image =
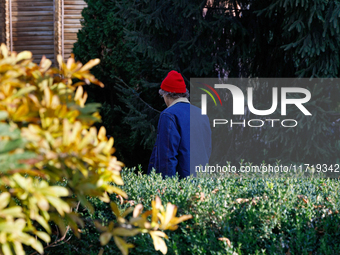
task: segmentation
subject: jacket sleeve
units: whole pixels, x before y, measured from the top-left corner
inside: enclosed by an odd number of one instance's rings
[[[156,152],[157,154],[155,165],[159,168],[157,172],[161,172],[163,177],[168,176],[170,177],[175,175],[178,162],[177,158],[179,146],[181,139],[179,132],[178,133],[176,122],[172,114],[164,113],[160,117],[158,131],[158,144],[156,144],[157,148]]]

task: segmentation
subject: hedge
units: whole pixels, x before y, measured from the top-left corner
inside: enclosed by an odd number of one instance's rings
[[[136,169],[125,169],[122,174],[125,184],[122,189],[130,196],[126,200],[118,196],[110,198],[124,209],[138,203],[142,203],[147,209],[157,194],[163,201],[168,201],[177,205],[179,209],[178,214],[191,214],[194,218],[181,224],[177,230],[172,232],[167,232],[170,239],[166,241],[168,248],[168,254],[285,254],[336,254],[340,249],[340,218],[339,214],[340,204],[339,196],[340,186],[339,179],[305,178],[214,178],[191,178],[179,180],[178,177],[164,179],[158,174],[147,175],[135,174]],[[60,254],[61,250],[66,254],[97,254],[101,248],[98,239],[99,235],[90,222],[95,219],[105,224],[114,218],[108,204],[102,202],[96,198],[88,198],[94,204],[96,213],[92,216],[85,207],[81,209],[83,216],[88,218],[88,223],[82,231],[81,239],[71,236],[69,241],[58,247],[48,249],[48,254]],[[130,250],[131,254],[161,254],[153,249],[151,238],[141,235],[127,239],[137,247]],[[104,254],[120,254],[112,241],[104,248]]]

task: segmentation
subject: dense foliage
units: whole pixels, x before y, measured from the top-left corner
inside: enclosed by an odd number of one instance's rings
[[[162,104],[157,94],[144,94],[150,87],[150,83],[146,89],[143,85],[143,81],[147,76],[149,82],[153,81],[158,82],[161,76],[157,75],[156,67],[153,62],[132,50],[134,43],[124,39],[124,28],[126,28],[126,23],[117,6],[116,1],[93,1],[91,0],[87,2],[88,6],[82,11],[84,27],[78,32],[78,41],[74,46],[73,50],[77,59],[84,63],[94,58],[100,58],[101,64],[93,68],[92,73],[105,84],[105,87],[99,89],[94,86],[90,86],[86,89],[89,95],[89,101],[93,101],[102,103],[101,114],[103,117],[103,124],[106,128],[109,135],[115,137],[115,143],[118,149],[117,153],[122,160],[129,166],[135,166],[141,163],[147,164],[154,141],[155,133],[155,127],[157,124],[158,118]],[[149,103],[153,101],[153,107],[149,107],[143,100],[146,96]],[[122,92],[125,96],[120,96]]]
[[[83,226],[84,222],[78,211],[80,205],[94,214],[93,205],[87,200],[88,196],[95,197],[106,203],[110,202],[109,194],[116,194],[127,199],[127,194],[116,185],[124,185],[120,173],[123,164],[114,157],[113,138],[107,139],[105,127],[98,130],[92,125],[101,118],[97,110],[98,104],[86,104],[87,94],[83,89],[82,85],[91,83],[103,86],[88,70],[99,63],[98,59],[91,60],[83,66],[72,57],[65,64],[59,54],[57,59],[60,69],[50,67],[52,62],[44,57],[39,65],[32,63],[32,53],[27,51],[19,53],[9,52],[3,43],[0,48],[0,186],[0,253],[6,255],[16,254],[21,255],[30,247],[42,254],[44,250],[43,243],[47,247],[55,245],[64,239],[69,229],[79,238],[79,226]],[[112,238],[123,254],[128,254],[129,248],[133,248],[132,244],[126,243],[124,237],[142,233],[150,235],[153,240],[155,249],[165,254],[167,250],[163,238],[169,238],[160,230],[176,230],[178,223],[191,218],[190,214],[176,218],[177,207],[169,203],[164,207],[158,196],[152,202],[152,210],[144,211],[140,204],[120,212],[116,204],[111,201],[110,206],[118,221],[109,223],[108,228],[96,222],[96,226],[102,233],[99,239],[103,246]],[[52,229],[60,233],[62,237],[51,244]],[[81,81],[73,83],[73,78]]]
[[[179,226],[178,230],[168,234],[171,238],[167,240],[168,254],[293,254],[317,255],[322,254],[337,254],[340,247],[340,201],[339,197],[340,185],[339,179],[303,178],[270,178],[266,175],[261,178],[242,178],[236,177],[217,179],[208,178],[204,179],[186,179],[170,178],[163,180],[159,175],[153,174],[149,176],[136,173],[131,169],[122,171],[122,176],[125,183],[123,190],[130,194],[129,199],[111,198],[123,209],[140,202],[146,206],[157,196],[165,200],[179,205],[179,212],[183,214],[192,214],[194,218]],[[59,254],[61,248],[65,254],[95,254],[99,247],[99,242],[91,224],[86,224],[81,239],[72,238],[62,246],[49,250],[50,254]],[[90,214],[85,211],[80,211],[89,219],[98,219],[106,223],[114,217],[108,209],[108,205],[95,198],[90,199],[96,209],[96,214]],[[137,236],[130,239],[136,246],[131,252],[135,254],[156,254],[150,246],[148,241],[142,236]],[[112,244],[104,247],[104,253],[114,254],[117,250]]]
[[[165,108],[161,100],[157,96],[157,91],[161,81],[171,69],[181,72],[189,86],[190,77],[338,77],[340,62],[339,58],[340,40],[339,22],[340,1],[316,1],[282,0],[276,1],[222,0],[206,1],[196,0],[166,1],[86,0],[88,7],[83,10],[83,28],[78,34],[78,41],[73,48],[77,58],[84,62],[94,57],[102,59],[101,65],[96,70],[100,79],[104,79],[107,88],[104,92],[96,88],[94,100],[106,103],[103,113],[109,123],[104,123],[110,134],[118,134],[117,143],[120,147],[119,151],[131,167],[139,164],[146,165],[156,136],[156,128],[159,111]],[[321,155],[326,155],[328,160],[335,162],[339,153],[338,141],[331,135],[320,136],[320,132],[326,133],[339,134],[339,109],[338,100],[340,93],[339,85],[322,89],[316,95],[320,108],[315,112],[316,118],[307,139],[301,135],[301,130],[295,129],[287,135],[286,129],[252,130],[236,128],[230,131],[228,143],[231,147],[226,156],[237,163],[242,157],[248,160],[259,159],[274,162],[278,159],[285,161],[294,161],[303,160],[311,164]],[[259,109],[266,106],[271,95],[271,89],[260,91],[260,95],[257,99]],[[112,126],[110,119],[122,121],[122,127]],[[313,140],[315,145],[312,149],[306,140]],[[223,95],[222,99],[229,104],[228,95]],[[302,160],[300,152],[309,151]],[[294,145],[287,146],[287,141],[294,141]],[[299,123],[302,116],[294,116]],[[246,144],[239,147],[235,144]]]

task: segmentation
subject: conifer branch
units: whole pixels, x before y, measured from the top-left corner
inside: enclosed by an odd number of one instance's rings
[[[130,87],[121,79],[117,77],[114,77],[118,80],[127,88],[132,91],[135,96],[149,108],[154,111],[160,114],[162,112],[154,108],[146,102],[141,98],[140,97],[134,90]]]

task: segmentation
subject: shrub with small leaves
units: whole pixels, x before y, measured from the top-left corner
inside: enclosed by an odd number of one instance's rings
[[[136,174],[136,170],[124,168],[121,173],[125,185],[121,187],[129,196],[128,200],[115,194],[110,195],[111,200],[115,202],[119,209],[120,215],[124,214],[125,222],[130,222],[129,216],[123,213],[130,207],[137,204],[142,204],[146,210],[153,210],[152,204],[158,196],[162,201],[167,201],[177,205],[179,215],[191,214],[193,218],[178,226],[176,231],[164,231],[169,238],[164,240],[170,255],[183,254],[233,255],[250,254],[298,254],[316,255],[325,254],[338,254],[340,247],[340,178],[334,179],[305,176],[295,177],[275,177],[268,174],[252,177],[235,175],[229,175],[201,178],[186,178],[179,180],[178,176],[163,179],[160,174],[151,173],[150,175]],[[97,255],[101,246],[92,229],[91,221],[98,221],[105,226],[109,226],[113,219],[119,226],[118,218],[113,216],[109,205],[94,197],[89,199],[96,209],[94,215],[83,208],[78,209],[86,220],[81,239],[73,238],[62,246],[49,249],[49,255],[59,255],[62,248],[67,255],[90,254]],[[150,244],[151,238],[146,234],[127,237],[126,241],[136,246],[129,253],[139,255],[151,255],[158,254]],[[104,248],[104,254],[116,254],[120,252],[112,239]]]
[[[94,209],[87,197],[97,197],[106,204],[110,202],[109,194],[115,193],[127,199],[127,194],[116,185],[124,185],[120,173],[123,164],[114,157],[113,138],[107,139],[105,127],[98,130],[92,125],[100,119],[98,104],[86,104],[87,95],[82,86],[90,83],[105,86],[88,71],[99,63],[98,59],[91,60],[84,65],[74,60],[73,56],[65,63],[60,55],[57,59],[60,68],[50,68],[51,61],[43,57],[39,65],[32,63],[32,53],[27,51],[21,53],[9,52],[5,45],[1,45],[0,52],[0,188],[0,244],[2,253],[6,255],[15,254],[25,254],[23,244],[31,247],[40,253],[44,252],[43,243],[51,243],[51,223],[56,224],[63,235],[70,227],[76,236],[80,236],[79,226],[83,226],[84,222],[77,210],[80,204],[93,213]],[[168,204],[166,211],[157,199],[153,202],[152,219],[150,223],[147,218],[151,211],[143,213],[141,205],[128,209],[125,215],[133,211],[133,215],[127,223],[112,202],[111,206],[121,223],[118,227],[111,223],[108,228],[97,225],[104,232],[100,238],[102,244],[107,243],[112,236],[120,250],[126,255],[132,245],[125,242],[124,237],[148,232],[154,241],[155,249],[166,253],[166,247],[162,237],[168,237],[159,230],[176,229],[176,224],[191,217],[186,215],[176,219],[176,210],[174,205]],[[75,79],[80,81],[73,84]]]

